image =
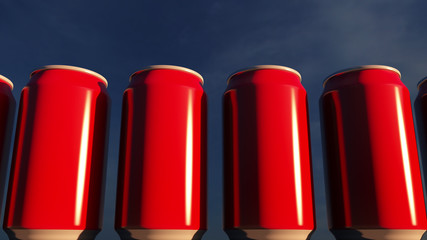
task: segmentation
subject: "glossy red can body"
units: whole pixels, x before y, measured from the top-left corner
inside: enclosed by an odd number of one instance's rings
[[[0,206],[3,202],[3,197],[5,192],[6,186],[5,188],[6,183],[7,171],[9,160],[10,147],[14,116],[16,104],[15,100],[12,94],[13,87],[13,83],[7,78],[1,75],[0,76]]]
[[[305,239],[315,227],[314,203],[311,171],[311,160],[307,100],[307,94],[300,82],[301,78],[298,72],[286,67],[271,65],[262,65],[236,73],[229,78],[227,87],[224,97],[224,193],[225,200],[224,213],[224,228],[231,239],[241,239],[245,235],[252,239]]]
[[[369,65],[343,71],[329,77],[324,84],[324,92],[321,98],[320,104],[322,112],[325,164],[330,224],[331,230],[338,239],[346,239],[350,236],[361,236],[371,239],[390,239],[386,236],[404,234],[402,239],[420,239],[427,226],[422,185],[409,92],[400,79],[400,72],[388,66]]]
[[[206,227],[206,107],[206,95],[202,87],[203,79],[199,74],[187,68],[165,65],[156,65],[134,73],[131,77],[129,86],[124,93],[122,113],[122,123],[116,213],[116,228],[123,239],[127,239],[125,234],[130,234],[133,239],[145,239],[146,235],[172,234],[177,236],[181,233],[172,233],[171,229],[184,233],[181,239],[194,239],[196,232],[200,238],[200,234]]]
[[[95,232],[100,231],[103,206],[103,188],[107,137],[109,98],[106,91],[107,81],[100,75],[89,70],[70,66],[54,65],[32,72],[30,81],[22,90],[12,163],[4,226],[10,232],[10,236],[14,236],[20,239],[47,239],[49,234],[61,230],[66,230],[64,234],[55,235],[55,239],[65,239],[61,235],[77,234],[76,240],[82,231]]]
[[[417,124],[418,136],[420,153],[422,158],[422,171],[425,181],[427,178],[427,78],[425,78],[418,83],[418,94],[415,103],[416,118]],[[426,189],[426,187],[423,188]]]

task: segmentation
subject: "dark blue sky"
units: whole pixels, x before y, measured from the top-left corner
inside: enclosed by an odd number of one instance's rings
[[[205,89],[208,95],[209,191],[209,230],[203,239],[228,239],[222,232],[222,95],[226,87],[226,80],[229,75],[239,69],[261,64],[274,64],[288,66],[301,72],[303,85],[308,93],[318,230],[311,239],[333,239],[327,230],[318,103],[324,79],[332,73],[342,69],[359,65],[374,64],[390,65],[401,71],[404,84],[409,88],[413,100],[416,95],[416,83],[427,74],[427,17],[427,2],[410,0],[400,1],[395,0],[363,1],[358,0],[340,1],[325,0],[319,1],[294,0],[260,1],[209,1],[75,0],[71,1],[53,0],[1,0],[0,5],[0,73],[13,81],[15,85],[14,94],[17,101],[21,90],[28,81],[30,72],[44,65],[63,64],[87,68],[102,74],[109,82],[108,90],[112,100],[106,202],[104,229],[97,239],[113,240],[119,237],[113,232],[114,198],[117,167],[122,94],[128,84],[128,78],[134,72],[148,65],[169,64],[188,67],[200,73],[205,79]]]

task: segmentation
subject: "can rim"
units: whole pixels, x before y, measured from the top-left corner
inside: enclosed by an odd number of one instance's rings
[[[66,70],[72,70],[86,73],[94,76],[102,80],[106,87],[108,87],[108,82],[105,77],[98,73],[88,69],[74,66],[66,65],[45,65],[47,66],[43,66],[43,67],[33,71],[30,75],[30,78],[35,74],[43,70],[59,69]]]
[[[194,75],[199,78],[199,80],[203,86],[204,82],[204,80],[202,76],[197,72],[191,69],[185,67],[172,65],[151,65],[146,67],[145,67],[133,73],[129,78],[129,82],[132,80],[133,76],[139,73],[146,71],[151,70],[168,69],[181,71],[193,74]]]
[[[227,86],[232,78],[236,75],[242,73],[256,70],[271,69],[282,70],[286,71],[291,72],[297,75],[300,81],[301,81],[302,78],[300,73],[294,69],[293,69],[289,67],[278,65],[256,65],[251,67],[242,69],[235,72],[228,77],[227,82]]]
[[[399,75],[399,78],[401,78],[401,74],[400,71],[393,67],[388,66],[384,65],[361,65],[359,66],[354,67],[350,68],[347,68],[340,71],[338,71],[330,75],[325,79],[323,83],[323,87],[325,87],[326,83],[332,78],[340,74],[343,74],[356,71],[363,70],[374,69],[378,69],[389,70],[395,72]]]
[[[417,89],[419,90],[422,84],[423,84],[427,81],[427,77],[424,77],[424,78],[420,80],[417,84]]]
[[[10,86],[11,90],[13,90],[14,86],[11,80],[6,77],[2,75],[0,75],[0,79],[4,81]]]

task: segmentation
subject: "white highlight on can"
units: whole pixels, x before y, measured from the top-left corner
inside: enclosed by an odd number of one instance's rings
[[[80,146],[79,158],[78,169],[77,186],[76,193],[76,197],[75,204],[76,202],[74,225],[76,226],[80,225],[81,221],[81,217],[83,204],[84,192],[86,173],[88,150],[90,117],[91,101],[90,102],[91,97],[91,93],[89,91],[86,95],[85,106],[83,116],[83,121],[81,137]]]
[[[400,94],[398,86],[395,89],[396,100],[396,104],[398,119],[399,134],[400,138],[402,156],[403,160],[404,173],[409,205],[411,217],[411,222],[414,226],[417,224],[416,219],[414,196],[411,174],[411,170],[410,166],[406,135],[405,128],[405,124],[404,120]]]
[[[187,124],[186,134],[186,138],[185,169],[185,223],[188,227],[191,223],[192,200],[192,196],[193,166],[193,107],[192,109],[193,103],[193,93],[190,92],[188,96]]]
[[[292,134],[293,156],[294,170],[296,201],[297,209],[298,225],[302,226],[303,222],[303,218],[302,199],[302,183],[301,174],[300,151],[298,127],[297,109],[295,97],[295,89],[293,89],[291,95],[292,103]]]

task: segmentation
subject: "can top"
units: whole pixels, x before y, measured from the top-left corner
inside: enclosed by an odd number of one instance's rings
[[[229,83],[230,79],[234,77],[236,75],[244,72],[255,71],[255,70],[270,69],[282,70],[286,71],[291,72],[297,75],[301,82],[301,76],[299,72],[291,68],[283,66],[277,65],[255,65],[255,66],[248,68],[240,70],[230,75],[230,76],[227,80],[227,86]]]
[[[202,85],[204,84],[204,80],[202,76],[197,72],[188,68],[179,66],[169,65],[152,65],[147,67],[146,67],[141,70],[137,71],[130,76],[129,81],[131,81],[134,75],[141,72],[146,71],[158,69],[165,69],[176,70],[186,72],[194,75],[199,78],[200,81]]]
[[[418,91],[420,89],[421,85],[425,83],[426,81],[427,83],[427,77],[426,77],[422,79],[418,82],[417,87]]]
[[[47,65],[43,67],[34,71],[30,74],[30,78],[31,77],[35,74],[43,70],[59,69],[66,70],[72,70],[86,73],[94,76],[100,79],[104,83],[107,88],[108,84],[108,83],[106,79],[101,75],[91,70],[86,69],[84,68],[66,65]]]
[[[11,80],[10,80],[4,76],[2,75],[0,75],[0,80],[2,80],[6,83],[11,87],[11,90],[13,90],[14,86]]]
[[[334,73],[326,78],[326,79],[323,83],[323,87],[325,87],[326,83],[332,78],[338,75],[339,75],[351,72],[363,70],[376,69],[389,70],[395,72],[399,75],[399,79],[401,77],[401,73],[395,68],[389,66],[381,65],[362,65],[360,66],[359,66],[342,70]]]

